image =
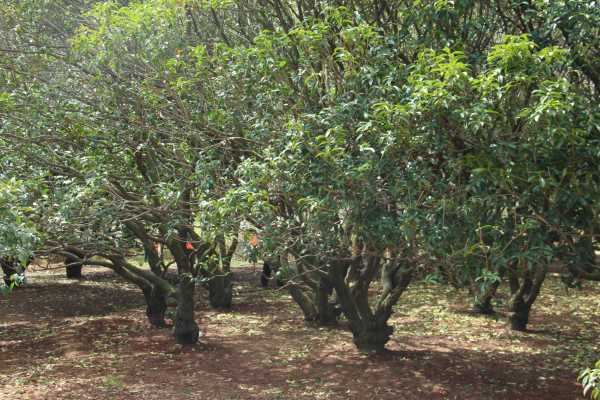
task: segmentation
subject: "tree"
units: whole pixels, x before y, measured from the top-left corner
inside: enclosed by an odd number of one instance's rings
[[[34,226],[26,216],[32,212],[30,198],[22,182],[5,178],[4,165],[0,165],[0,263],[2,267],[3,278],[0,282],[0,292],[5,293],[23,282],[25,268],[31,259],[38,244],[39,238]]]

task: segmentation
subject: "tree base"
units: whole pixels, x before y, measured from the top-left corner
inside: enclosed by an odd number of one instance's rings
[[[226,276],[217,276],[210,279],[208,284],[209,296],[209,302],[212,308],[219,309],[230,309],[232,305],[233,289],[233,285],[231,279],[231,275]]]
[[[524,318],[523,316],[514,315],[514,314],[509,316],[509,325],[511,329],[511,330],[524,332],[527,331],[528,318]]]
[[[66,269],[66,277],[69,279],[75,279],[79,280],[82,279],[82,268],[81,264],[76,266],[67,266]]]
[[[384,323],[385,324],[373,325],[369,327],[364,327],[359,332],[353,333],[354,338],[353,339],[354,343],[360,352],[364,354],[377,354],[385,352],[385,344],[388,342],[393,331],[392,327]]]
[[[200,331],[198,325],[193,321],[190,322],[176,321],[175,326],[173,330],[173,334],[175,338],[177,344],[186,345],[192,345],[197,343],[199,338]]]
[[[511,330],[518,331],[526,331],[529,318],[529,308],[525,304],[517,306],[513,306],[509,315],[508,321],[510,326]]]
[[[199,338],[199,328],[194,319],[194,292],[195,284],[190,274],[181,274],[178,286],[178,302],[176,312],[175,322],[173,332],[177,344],[188,345],[196,344]]]
[[[166,300],[165,296],[160,293],[153,291],[145,291],[144,293],[146,301],[147,306],[146,310],[146,314],[149,322],[153,327],[158,328],[163,328],[167,327],[165,320],[165,315],[167,307]]]

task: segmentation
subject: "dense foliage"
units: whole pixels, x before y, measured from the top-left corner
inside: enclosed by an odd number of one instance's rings
[[[194,317],[195,284],[207,286],[213,307],[228,308],[232,303],[231,262],[240,238],[258,232],[262,256],[278,260],[286,286],[309,322],[334,325],[342,314],[348,321],[357,347],[364,352],[381,352],[393,331],[387,322],[410,281],[424,277],[470,289],[477,312],[491,313],[495,290],[505,281],[510,289],[510,327],[525,331],[530,313],[551,264],[558,264],[568,284],[584,279],[600,280],[595,254],[599,225],[600,141],[600,5],[594,1],[357,1],[218,1],[180,0],[44,2],[7,0],[0,11],[0,254],[26,260],[37,246],[38,254],[59,253],[72,263],[106,266],[142,289],[152,325],[164,326],[167,301],[177,302],[174,332],[178,343],[196,343],[200,333]],[[130,261],[143,253],[149,269]],[[176,265],[176,279],[169,279],[169,266]]]

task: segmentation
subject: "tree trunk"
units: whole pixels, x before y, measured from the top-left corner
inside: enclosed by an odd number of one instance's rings
[[[543,265],[537,265],[534,270],[526,269],[523,273],[523,279],[520,281],[514,268],[509,269],[509,281],[512,295],[509,305],[510,312],[509,317],[509,324],[512,330],[521,331],[526,331],[531,308],[540,293],[542,285],[547,273],[548,265]]]
[[[384,321],[378,321],[374,318],[369,320],[355,321],[351,321],[351,328],[353,335],[353,339],[354,343],[360,352],[367,354],[382,353],[385,349],[385,344],[389,341],[390,337],[393,332],[393,328]]]
[[[68,252],[74,254],[66,257],[64,262],[66,267],[66,277],[69,279],[82,279],[82,265],[80,262],[85,258],[85,254],[80,250],[76,248],[72,247],[68,247],[67,250]]]
[[[4,258],[0,260],[0,265],[4,275],[3,279],[6,286],[10,286],[13,282],[11,279],[12,275],[18,274],[18,270],[16,266],[18,265],[17,261],[13,258]]]
[[[232,278],[232,273],[228,272],[223,275],[216,275],[210,278],[208,282],[209,300],[211,307],[219,309],[227,309],[231,308],[232,302],[233,287]]]
[[[6,286],[10,286],[12,282],[11,280],[11,276],[15,273],[4,269],[3,267],[3,279]]]
[[[337,320],[340,313],[336,308],[336,303],[329,300],[333,292],[333,287],[325,277],[320,277],[316,285],[309,285],[305,283],[301,284],[290,281],[286,284],[293,299],[299,306],[303,312],[305,321],[311,325],[322,326],[329,326],[337,324]]]
[[[333,292],[333,288],[330,282],[326,278],[322,277],[319,280],[317,291],[315,295],[315,302],[317,306],[318,322],[320,326],[336,325],[339,313],[336,313],[335,302],[330,302],[330,297]]]
[[[82,265],[68,265],[66,268],[66,275],[68,279],[82,279]],[[76,261],[71,260],[67,260],[66,263],[69,264],[74,262]]]
[[[520,299],[518,299],[512,303],[510,307],[509,322],[511,329],[517,331],[526,331],[527,326],[529,318],[530,311],[530,307],[525,302]]]
[[[475,297],[473,304],[473,310],[476,314],[487,315],[491,315],[495,312],[492,305],[492,301],[495,296],[500,283],[499,281],[491,283],[491,285],[483,290],[483,291],[477,287],[474,291]]]
[[[313,323],[318,320],[318,312],[313,301],[307,296],[302,287],[297,284],[290,282],[288,286],[288,290],[292,298],[295,302],[301,309],[303,313],[305,321],[309,323]]]
[[[167,307],[166,296],[158,288],[154,287],[144,288],[143,291],[147,306],[146,313],[149,321],[151,325],[157,328],[163,328],[167,326],[165,319],[165,314]]]
[[[178,298],[174,328],[173,333],[178,344],[184,345],[197,343],[199,336],[199,328],[194,319],[194,293],[195,285],[191,275],[187,274],[180,274],[178,288]]]

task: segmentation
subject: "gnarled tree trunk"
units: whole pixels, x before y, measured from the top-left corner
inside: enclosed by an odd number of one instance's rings
[[[329,326],[336,325],[341,312],[337,306],[336,300],[333,297],[333,286],[326,270],[328,268],[316,268],[318,262],[314,259],[310,259],[310,264],[305,265],[301,262],[297,262],[295,267],[291,269],[287,262],[287,257],[283,255],[281,263],[285,270],[288,271],[288,278],[287,282],[282,282],[291,294],[293,300],[298,304],[302,311],[306,322],[311,325],[322,326]]]
[[[511,292],[511,298],[509,304],[509,324],[512,330],[521,331],[526,331],[529,320],[530,311],[532,306],[539,294],[547,273],[548,266],[544,264],[535,266],[534,270],[530,270],[525,264],[525,271],[517,271],[515,266],[508,268],[508,275]],[[522,272],[522,279],[519,278],[519,272]]]
[[[408,266],[402,265],[399,260],[390,260],[382,265],[382,257],[370,255],[359,255],[353,257],[353,261],[349,264],[339,263],[330,269],[331,281],[335,288],[344,315],[349,320],[354,342],[359,351],[369,354],[383,352],[388,341],[394,329],[387,322],[393,313],[393,307],[412,279],[412,269]],[[370,305],[368,290],[371,282],[377,275],[381,275],[382,291],[373,310]]]
[[[287,288],[292,298],[298,305],[302,311],[306,322],[311,325],[322,326],[329,326],[336,325],[341,311],[338,310],[336,302],[332,298],[333,288],[326,276],[321,276],[315,285],[309,286],[292,280],[287,283]]]

